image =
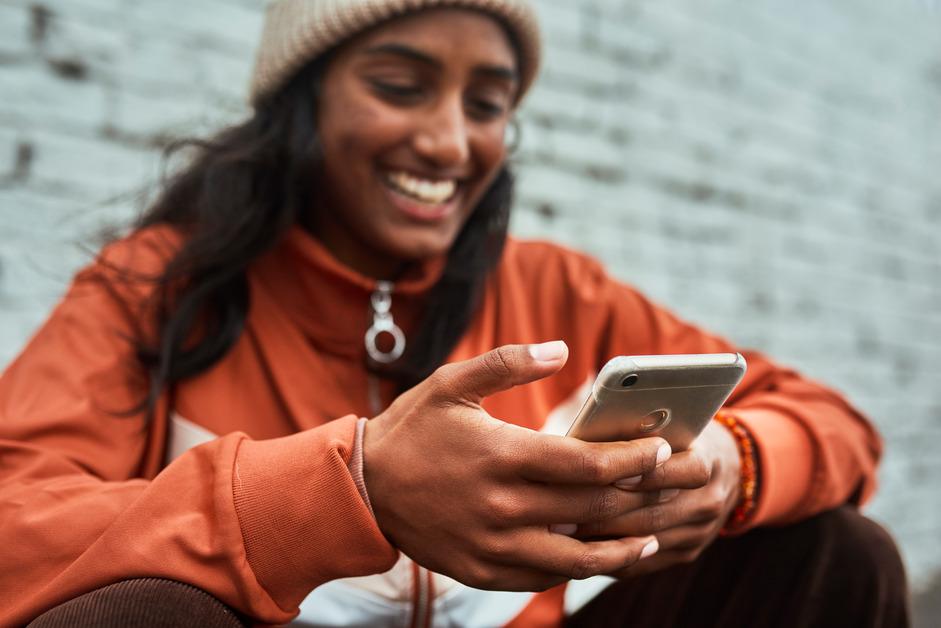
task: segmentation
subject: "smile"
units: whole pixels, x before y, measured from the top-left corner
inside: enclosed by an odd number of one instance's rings
[[[432,205],[439,205],[452,199],[456,192],[458,185],[456,180],[452,179],[436,181],[420,178],[402,171],[397,171],[386,174],[385,179],[392,189],[420,203]]]

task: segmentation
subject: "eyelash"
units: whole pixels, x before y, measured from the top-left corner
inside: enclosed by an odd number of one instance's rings
[[[382,94],[398,97],[410,97],[420,95],[421,88],[410,85],[402,85],[380,81],[372,81],[374,88]]]
[[[375,89],[381,96],[391,97],[397,100],[406,102],[414,99],[418,97],[422,94],[422,88],[417,86],[409,85],[403,85],[377,80],[370,81]],[[467,101],[478,111],[480,119],[487,119],[494,118],[500,115],[505,111],[503,106],[484,99],[477,98]]]
[[[494,118],[504,113],[504,107],[489,101],[478,99],[476,99],[471,101],[481,112],[485,118]]]

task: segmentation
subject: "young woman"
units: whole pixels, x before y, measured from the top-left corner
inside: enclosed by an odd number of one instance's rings
[[[619,443],[587,443],[544,433],[563,429],[598,369],[612,355],[735,351],[729,343],[675,318],[580,254],[546,243],[521,243],[505,236],[512,188],[503,136],[515,109],[537,73],[540,44],[532,7],[518,0],[278,0],[269,6],[253,84],[254,116],[209,142],[194,144],[195,155],[133,231],[80,274],[49,320],[0,380],[0,604],[0,623],[48,625],[141,625],[157,616],[170,625],[236,625],[238,621],[284,623],[296,617],[313,625],[541,625],[613,622],[634,625],[903,625],[906,620],[904,575],[890,539],[850,507],[871,496],[881,444],[871,426],[838,395],[750,351],[748,375],[721,415],[687,451],[674,453],[659,437]]]

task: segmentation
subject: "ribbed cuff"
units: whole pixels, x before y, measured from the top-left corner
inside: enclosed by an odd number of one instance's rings
[[[351,415],[317,428],[282,438],[262,441],[242,440],[236,459],[233,474],[233,493],[249,563],[259,581],[282,608],[290,612],[317,586],[334,579],[380,573],[392,568],[398,554],[381,534],[350,473],[348,465],[356,431],[357,417]]]
[[[348,466],[352,478],[365,504],[375,519],[375,514],[371,505],[365,483],[364,476],[363,443],[365,427],[368,420],[367,418],[360,418],[356,424],[356,430],[353,447]]]

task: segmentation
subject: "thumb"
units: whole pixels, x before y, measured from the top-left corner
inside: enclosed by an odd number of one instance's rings
[[[537,380],[555,373],[565,364],[568,356],[568,349],[564,341],[553,341],[540,344],[528,345],[505,345],[471,359],[443,366],[436,373],[439,385],[451,397],[455,396],[472,403],[479,404],[483,398],[501,391]]]

